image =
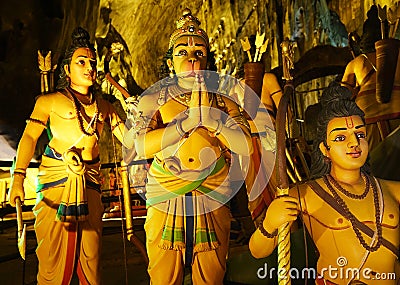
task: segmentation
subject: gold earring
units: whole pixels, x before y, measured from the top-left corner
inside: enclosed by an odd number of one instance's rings
[[[170,66],[169,69],[170,73],[169,74],[170,78],[174,78],[174,71],[173,73],[174,69],[173,66]]]

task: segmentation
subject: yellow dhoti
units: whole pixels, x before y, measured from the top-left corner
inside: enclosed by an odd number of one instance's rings
[[[146,235],[146,244],[149,261],[148,272],[151,278],[151,284],[156,285],[181,285],[183,279],[185,252],[185,248],[178,250],[171,250],[164,249],[159,246],[163,233],[163,226],[166,222],[166,213],[154,207],[150,207],[147,211],[145,227]],[[223,205],[222,207],[212,212],[214,228],[219,243],[218,247],[212,250],[198,252],[194,252],[191,266],[192,270],[192,280],[193,284],[223,284],[223,281],[226,269],[226,261],[228,250],[230,227],[231,218],[229,208]],[[161,225],[157,228],[153,225]]]
[[[103,206],[98,184],[99,172],[99,162],[92,164],[85,164],[86,169],[84,175],[85,182],[86,211],[87,215],[81,221],[69,222],[62,222],[57,219],[57,215],[61,202],[65,196],[66,187],[69,183],[67,166],[65,162],[56,157],[52,158],[44,155],[39,169],[37,201],[33,210],[36,217],[35,224],[35,230],[38,246],[36,252],[39,262],[39,268],[37,278],[39,284],[69,284],[71,280],[74,270],[76,270],[81,284],[100,284],[100,269],[99,265],[102,231],[102,222]]]
[[[228,174],[229,169],[222,157],[208,169],[196,174],[199,179],[189,180],[184,179],[186,173],[172,174],[161,161],[154,160],[148,174],[148,182],[146,186],[146,193],[148,210],[145,225],[147,250],[149,258],[149,264],[148,271],[151,278],[151,284],[182,284],[184,267],[191,267],[193,284],[222,284],[225,272],[225,264],[228,250],[230,227],[230,209],[224,205],[231,196]],[[188,248],[192,248],[193,254],[190,260],[186,260]],[[188,220],[192,220],[192,224],[188,224]]]

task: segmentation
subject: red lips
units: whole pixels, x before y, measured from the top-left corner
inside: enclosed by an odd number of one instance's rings
[[[350,157],[356,158],[360,157],[362,152],[360,151],[354,151],[352,152],[347,153],[345,154],[352,156]]]

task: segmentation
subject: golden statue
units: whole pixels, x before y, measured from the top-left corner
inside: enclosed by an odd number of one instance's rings
[[[277,229],[284,224],[294,222],[299,214],[319,253],[316,284],[398,284],[400,270],[398,257],[399,251],[399,209],[400,201],[399,182],[378,179],[370,175],[366,166],[368,151],[367,135],[363,113],[357,105],[349,99],[351,93],[347,88],[339,86],[331,86],[325,90],[321,100],[322,108],[318,120],[317,137],[315,141],[313,153],[313,169],[314,179],[290,189],[289,195],[276,198],[270,205],[265,217],[252,237],[249,244],[251,254],[257,258],[268,256],[277,245]]]
[[[102,221],[103,207],[100,188],[100,151],[98,141],[106,122],[110,124],[113,134],[122,142],[125,128],[123,122],[109,102],[95,96],[92,92],[92,87],[96,79],[96,54],[87,31],[79,27],[73,31],[71,44],[65,53],[57,92],[37,96],[35,105],[18,146],[15,164],[12,169],[12,180],[9,196],[9,203],[14,207],[17,197],[23,202],[25,197],[23,184],[27,168],[32,158],[39,137],[48,124],[52,137],[45,150],[39,167],[36,204],[33,209],[35,216],[35,231],[38,245],[36,252],[39,262],[37,280],[38,284],[69,284],[75,269],[81,283],[100,284],[100,254],[102,234]],[[49,68],[46,62],[45,69]]]
[[[140,158],[154,158],[148,172],[146,188],[147,217],[145,225],[147,250],[149,258],[148,270],[152,284],[182,284],[185,268],[190,268],[193,284],[223,284],[230,229],[230,213],[227,203],[234,193],[229,183],[230,151],[245,155],[251,154],[252,148],[248,123],[239,111],[239,106],[229,98],[211,91],[218,79],[213,78],[212,65],[208,36],[200,27],[200,21],[190,13],[190,9],[185,9],[182,16],[177,22],[177,28],[170,37],[169,48],[165,60],[165,70],[170,72],[170,76],[160,82],[160,88],[149,89],[140,99],[137,109],[137,116],[134,127],[137,134],[135,141],[136,150]]]

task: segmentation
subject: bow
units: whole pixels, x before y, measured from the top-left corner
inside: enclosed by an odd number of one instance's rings
[[[288,40],[290,39],[286,39],[281,43],[282,51],[283,77],[286,81],[285,83],[283,95],[279,103],[276,119],[277,147],[277,179],[278,183],[277,196],[288,195],[289,189],[289,183],[286,171],[287,168],[286,163],[286,148],[285,125],[289,100],[294,91],[293,78],[290,73],[290,70],[294,68],[293,61],[293,43]],[[282,272],[282,274],[278,274],[278,284],[291,284],[291,281],[289,273],[290,269],[290,225],[288,223],[278,228],[278,272]]]
[[[121,165],[121,175],[123,188],[124,206],[126,221],[126,225],[127,239],[131,242],[137,247],[145,261],[147,265],[149,262],[146,249],[144,245],[135,234],[133,229],[133,225],[132,210],[130,196],[130,185],[129,181],[128,168],[126,164],[122,160]]]
[[[123,188],[124,205],[124,209],[126,221],[126,225],[127,239],[135,245],[148,265],[148,261],[149,262],[145,246],[142,241],[138,238],[134,232],[133,227],[132,209],[131,204],[129,176],[128,171],[128,167],[124,159],[121,163],[121,177]],[[109,63],[112,56],[122,51],[124,47],[119,43],[113,43],[107,53],[104,60],[104,66],[105,76],[108,81],[121,92],[125,99],[132,98],[125,88],[124,88],[116,81],[112,78],[111,73],[109,69]],[[114,146],[114,158],[116,166],[117,167],[115,151],[115,144]],[[130,159],[134,155],[131,153]]]
[[[18,234],[17,232],[18,239],[18,243],[17,243],[20,255],[25,261],[26,245],[26,224],[23,223],[22,210],[22,205],[20,197],[17,197],[15,201],[16,201],[17,222],[18,228]]]

